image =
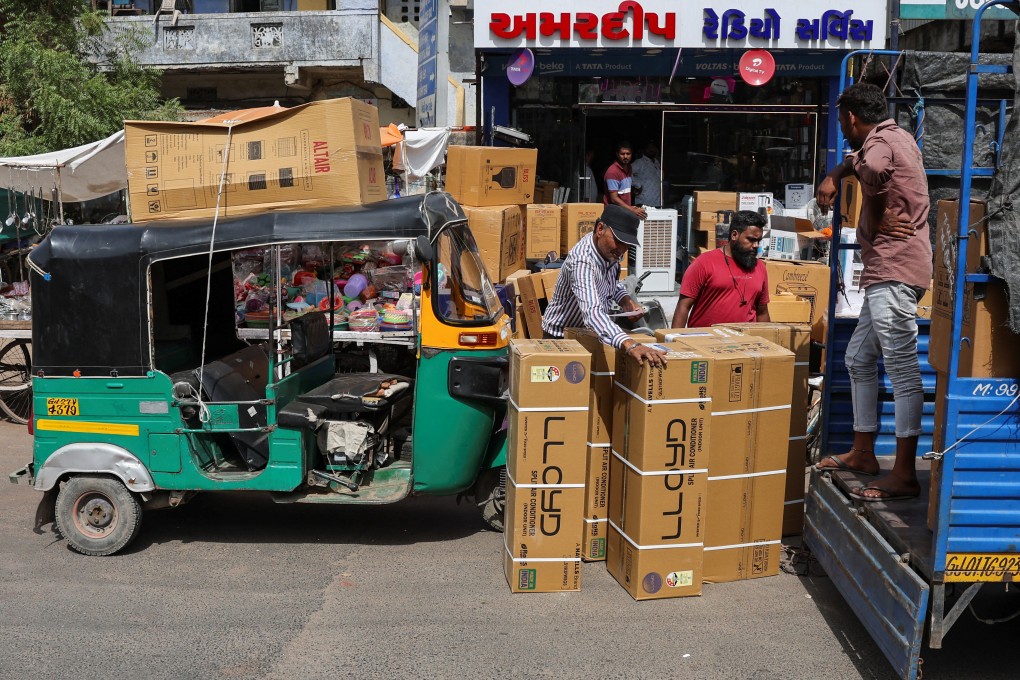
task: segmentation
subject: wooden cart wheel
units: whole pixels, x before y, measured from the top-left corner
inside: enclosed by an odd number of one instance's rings
[[[16,423],[26,424],[31,414],[32,399],[30,342],[26,340],[12,340],[0,350],[0,410]]]

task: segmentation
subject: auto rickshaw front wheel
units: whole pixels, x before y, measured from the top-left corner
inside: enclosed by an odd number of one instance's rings
[[[91,556],[105,556],[117,553],[136,537],[141,527],[142,508],[138,500],[119,480],[108,477],[94,476],[76,476],[64,483],[57,496],[55,507],[55,526],[74,551]]]
[[[490,529],[500,532],[504,532],[504,517],[506,501],[506,476],[505,467],[498,467],[484,470],[480,472],[475,485],[475,500],[482,512],[482,519]]]

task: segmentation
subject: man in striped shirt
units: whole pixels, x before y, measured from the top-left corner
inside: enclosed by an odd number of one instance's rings
[[[608,205],[597,222],[594,231],[584,236],[571,250],[564,261],[553,297],[545,313],[542,325],[545,337],[562,339],[565,328],[583,326],[595,331],[603,343],[625,350],[643,364],[647,361],[653,366],[666,366],[665,353],[650,346],[636,342],[609,317],[608,309],[610,300],[616,301],[624,313],[632,313],[636,318],[644,313],[643,308],[630,298],[619,279],[621,259],[629,247],[638,245],[637,233],[640,220],[633,212],[621,206]]]

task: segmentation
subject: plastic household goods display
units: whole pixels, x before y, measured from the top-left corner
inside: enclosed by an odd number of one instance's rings
[[[373,332],[379,330],[379,313],[373,308],[368,309],[360,309],[351,313],[348,320],[351,331]]]

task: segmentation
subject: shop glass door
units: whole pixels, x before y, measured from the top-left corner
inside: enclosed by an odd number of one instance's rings
[[[662,169],[672,202],[700,190],[744,192],[771,192],[778,201],[784,200],[786,183],[814,183],[817,176],[818,114],[816,107],[765,108],[743,107],[700,107],[688,109],[665,111],[663,119]]]

